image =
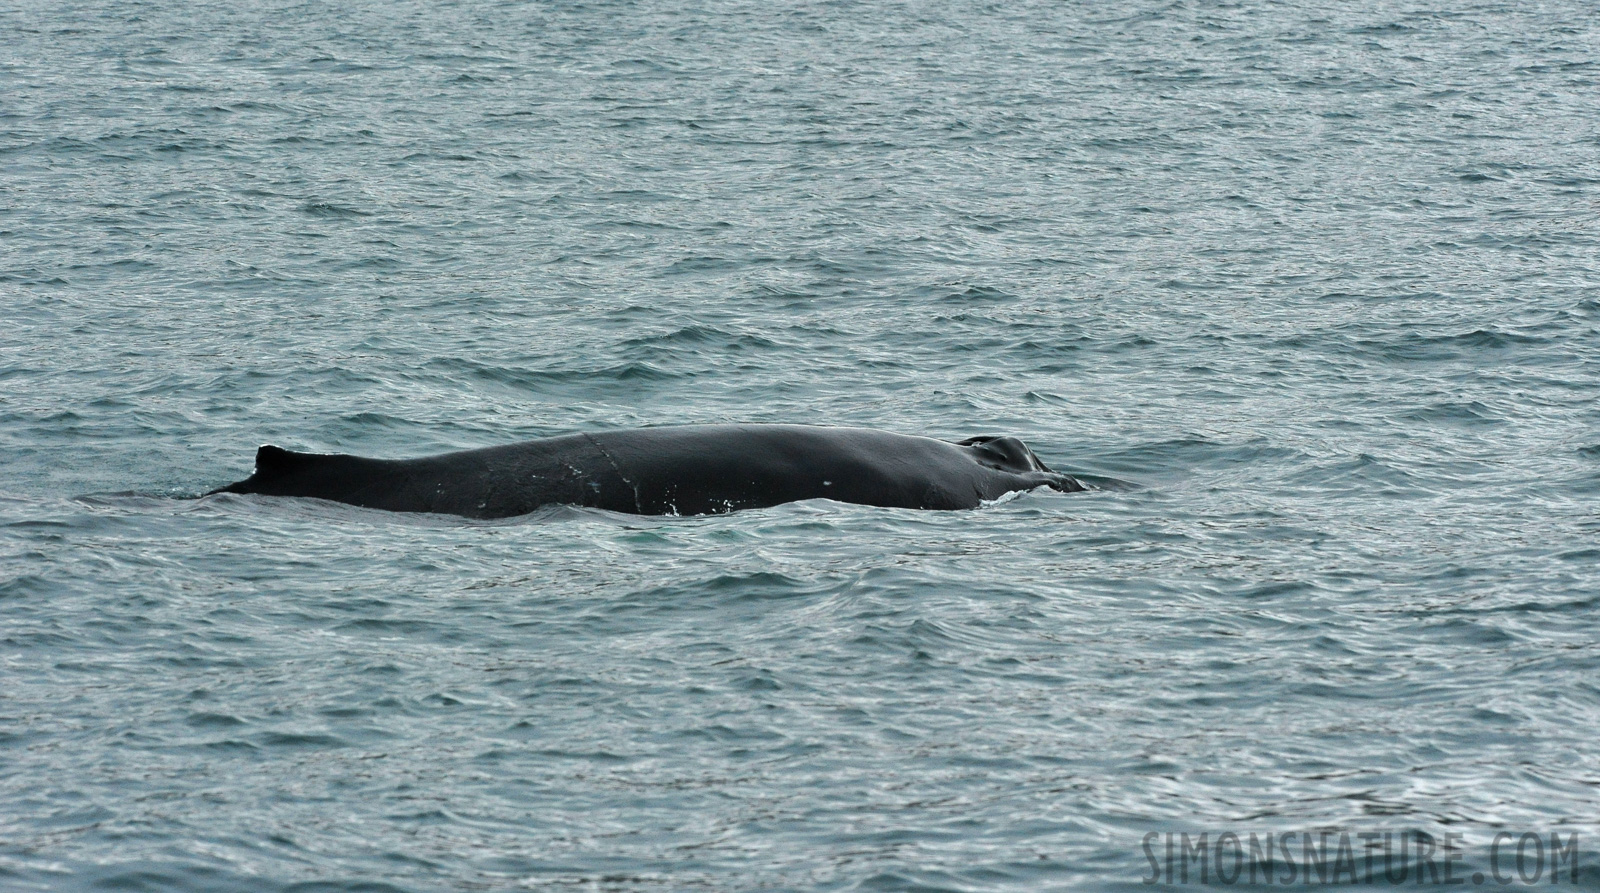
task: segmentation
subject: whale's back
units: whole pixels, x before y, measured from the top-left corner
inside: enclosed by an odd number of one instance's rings
[[[1021,441],[1011,437],[979,437],[956,443],[867,429],[785,425],[693,425],[576,434],[413,459],[375,459],[339,454],[299,453],[269,444],[258,448],[253,475],[212,492],[320,498],[375,509],[453,514],[477,518],[500,518],[525,514],[549,503],[582,506],[639,514],[707,514],[816,498],[878,506],[926,509],[970,509],[1007,493],[1042,486],[1068,491],[1083,489],[1076,479],[1050,471]]]

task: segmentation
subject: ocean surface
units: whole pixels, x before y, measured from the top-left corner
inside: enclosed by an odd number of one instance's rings
[[[1453,877],[1527,885],[1535,863],[1507,866],[1508,841],[1579,841],[1537,884],[1600,889],[1600,23],[1592,2],[804,2],[15,2],[0,5],[0,889],[154,891],[959,891],[1197,887],[1184,847],[1207,833],[1208,883],[1245,887],[1231,855],[1254,835],[1458,835]],[[573,432],[729,421],[857,425],[946,438],[1012,433],[1058,470],[1128,482],[1083,494],[1036,492],[971,511],[917,512],[815,501],[712,517],[639,517],[560,507],[494,523],[259,497],[193,497],[248,474],[257,444],[400,458]],[[1396,888],[1392,878],[1352,870],[1340,885]]]

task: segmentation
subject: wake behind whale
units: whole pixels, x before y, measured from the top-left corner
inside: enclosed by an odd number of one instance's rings
[[[1051,471],[1024,443],[1013,437],[974,437],[957,443],[861,428],[752,424],[726,424],[659,427],[567,435],[508,445],[397,460],[293,452],[269,445],[258,449],[254,475],[211,492],[320,498],[363,507],[393,511],[443,513],[483,519],[514,517],[554,503],[638,514],[712,514],[818,498],[875,506],[927,509],[968,509],[1012,492],[1044,487],[1072,493],[1086,488],[1077,478]]]

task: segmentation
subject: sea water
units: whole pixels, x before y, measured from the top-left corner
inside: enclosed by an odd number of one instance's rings
[[[1424,877],[1529,880],[1504,853],[1541,842],[1540,884],[1600,885],[1600,22],[1592,3],[806,2],[19,2],[0,10],[0,887],[17,890],[1020,890],[1246,883],[1233,852],[1282,887],[1284,853],[1331,833],[1333,881],[1383,887],[1358,848],[1387,834],[1456,843],[1456,858],[1392,863]],[[940,437],[1016,434],[1055,469],[1128,483],[1080,495],[1040,491],[974,511],[918,512],[813,501],[707,518],[637,517],[560,507],[493,524],[258,497],[191,498],[249,473],[256,445],[398,457],[634,426],[735,421],[855,425]],[[1249,835],[1282,843],[1270,876]],[[1335,861],[1339,836],[1358,843],[1350,873]]]

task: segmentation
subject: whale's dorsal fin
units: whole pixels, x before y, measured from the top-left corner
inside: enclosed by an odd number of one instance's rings
[[[304,467],[309,461],[318,458],[315,454],[298,453],[268,444],[259,447],[255,457],[255,471],[250,477],[211,491],[207,495],[222,493],[249,493],[258,492],[261,484],[279,479],[296,469]]]
[[[255,472],[250,480],[258,482],[272,480],[317,466],[355,458],[336,454],[306,453],[289,450],[270,444],[259,446],[255,459]]]
[[[319,495],[319,491],[334,486],[330,481],[335,481],[363,466],[386,464],[379,460],[370,460],[341,454],[301,453],[268,444],[259,447],[256,454],[254,474],[245,479],[212,491],[212,493],[264,493],[270,495]]]
[[[255,470],[257,474],[277,474],[282,473],[295,465],[295,460],[305,458],[301,455],[274,445],[267,444],[259,447],[255,459]]]

